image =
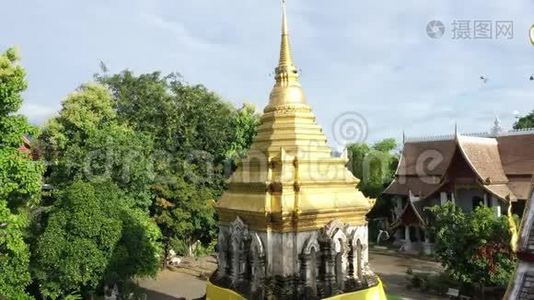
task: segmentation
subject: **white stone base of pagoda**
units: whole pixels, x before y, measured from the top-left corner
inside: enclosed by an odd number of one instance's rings
[[[370,287],[378,284],[378,280],[368,266],[368,237],[367,226],[353,226],[333,221],[322,229],[313,231],[280,233],[276,232],[261,232],[248,229],[241,219],[237,218],[231,225],[221,225],[218,240],[218,269],[212,279],[215,283],[234,290],[249,297],[265,297],[270,294],[279,297],[294,296],[312,298],[320,298]]]

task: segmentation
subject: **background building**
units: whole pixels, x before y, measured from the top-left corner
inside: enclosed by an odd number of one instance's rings
[[[470,212],[479,205],[491,206],[497,215],[501,215],[511,202],[514,213],[521,215],[531,192],[534,172],[534,129],[505,132],[497,124],[489,133],[471,134],[461,134],[457,132],[453,135],[437,137],[405,139],[401,156],[394,180],[383,193],[391,195],[394,202],[393,222],[390,228],[395,230],[396,241],[405,250],[431,252],[432,248],[433,238],[427,234],[426,228],[430,221],[425,208],[452,201],[466,212]]]

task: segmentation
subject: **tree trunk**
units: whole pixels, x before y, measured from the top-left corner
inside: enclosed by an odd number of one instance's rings
[[[162,264],[162,269],[166,269],[168,265],[168,260],[167,260],[169,253],[170,244],[170,240],[168,239],[166,239],[164,243],[164,256]]]

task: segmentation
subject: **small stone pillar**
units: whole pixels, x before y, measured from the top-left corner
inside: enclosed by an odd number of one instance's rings
[[[325,278],[327,283],[330,288],[330,292],[335,290],[336,282],[336,274],[335,270],[336,258],[336,252],[331,250],[328,251],[327,266],[327,270]]]
[[[448,201],[447,197],[447,193],[445,192],[440,192],[440,205],[443,205]]]
[[[491,200],[492,207],[497,217],[500,217],[501,215],[501,207],[499,201],[494,197],[492,197]]]
[[[265,276],[265,272],[266,258],[265,256],[252,256],[252,272],[250,280],[252,284],[251,285],[251,292],[255,295],[260,296],[258,297],[263,298],[263,288]]]
[[[407,225],[405,227],[405,234],[404,247],[405,251],[408,251],[412,249],[412,243],[410,233],[410,227],[411,226]]]
[[[218,268],[216,274],[219,279],[223,278],[226,276],[228,265],[227,267],[228,262],[227,260],[228,252],[226,248],[227,246],[224,242],[224,237],[222,232],[220,232],[219,235],[219,239],[216,247],[217,249],[217,254]]]
[[[425,231],[425,237],[423,245],[423,253],[426,255],[430,255],[432,252],[432,245],[430,242],[429,232],[427,231]]]
[[[240,271],[240,252],[239,241],[233,240],[232,243],[232,250],[230,260],[230,272],[231,280],[234,285],[237,285],[239,279]]]
[[[303,294],[306,297],[311,297],[317,295],[316,281],[315,274],[314,274],[316,266],[314,264],[312,260],[312,254],[301,254],[301,269],[303,280],[299,284],[298,288],[302,290],[299,294]]]

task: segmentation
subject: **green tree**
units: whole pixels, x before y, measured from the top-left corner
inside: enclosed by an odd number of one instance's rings
[[[98,290],[103,284],[122,283],[134,276],[154,275],[159,267],[161,250],[159,242],[161,235],[156,223],[149,217],[148,212],[154,198],[150,188],[154,181],[153,140],[151,135],[135,131],[117,118],[111,91],[106,87],[96,82],[83,85],[67,97],[58,116],[49,120],[39,137],[40,147],[48,163],[48,180],[54,187],[51,204],[40,219],[42,232],[35,244],[36,254],[32,262],[35,275],[41,285],[43,295],[54,298],[73,292],[88,293],[92,290]],[[71,225],[80,218],[84,219],[77,226]],[[79,254],[84,259],[76,259]],[[62,260],[68,263],[60,265]]]
[[[35,264],[34,271],[39,282],[43,296],[55,299],[67,293],[80,291],[85,293],[96,288],[100,282],[110,259],[114,248],[120,237],[121,222],[109,215],[109,203],[102,201],[97,192],[90,184],[78,182],[62,191],[58,196],[58,202],[50,213],[45,231],[39,238],[35,252]]]
[[[178,74],[171,74],[164,77],[158,72],[136,76],[127,70],[119,74],[108,77],[102,77],[98,80],[110,87],[114,94],[117,113],[120,120],[130,125],[137,131],[152,133],[156,139],[157,144],[164,149],[179,154],[184,158],[192,152],[199,151],[206,151],[212,155],[215,162],[224,161],[227,150],[234,137],[230,120],[236,111],[230,103],[221,100],[219,96],[200,85],[189,85],[183,82]]]
[[[479,207],[474,212],[466,214],[451,202],[444,205],[431,207],[430,210],[433,220],[430,232],[435,238],[435,253],[449,275],[455,280],[467,286],[476,286],[480,285],[493,286],[505,286],[510,279],[514,268],[515,256],[509,246],[510,234],[506,217],[496,217],[494,211],[487,207]]]
[[[519,129],[534,128],[534,111],[531,112],[531,113],[518,119],[514,125],[513,129]]]
[[[23,238],[28,223],[27,218],[28,207],[36,204],[39,200],[42,183],[41,178],[43,170],[42,164],[33,160],[28,154],[22,153],[18,149],[23,143],[23,136],[33,134],[37,131],[31,126],[23,116],[16,114],[22,104],[22,98],[21,94],[26,88],[25,71],[19,63],[19,58],[16,50],[12,48],[0,55],[0,271],[0,298],[20,299],[29,297],[25,292],[26,286],[30,283],[29,262],[29,249]]]
[[[398,154],[394,152],[397,145],[395,139],[389,138],[380,141],[372,145],[363,143],[357,144],[352,144],[347,147],[349,161],[348,168],[361,181],[358,187],[366,196],[377,199],[376,205],[370,213],[369,216],[389,216],[389,212],[391,208],[391,203],[381,195],[382,191],[391,183],[398,163]]]
[[[0,55],[0,184],[0,200],[8,201],[8,207],[14,209],[25,204],[34,204],[38,202],[41,189],[41,177],[43,168],[41,163],[33,161],[27,154],[21,153],[18,149],[23,143],[23,135],[36,134],[36,129],[28,123],[25,117],[16,113],[20,108],[22,104],[22,100],[21,93],[26,89],[25,72],[23,68],[19,63],[18,53],[12,48]]]
[[[252,104],[246,103],[231,117],[231,127],[233,128],[232,141],[227,152],[226,156],[232,158],[245,156],[256,134],[257,127],[259,124],[259,115],[255,113],[256,107]]]
[[[175,251],[183,255],[193,255],[192,250],[192,246],[196,241],[200,241],[204,245],[209,245],[216,233],[216,221],[214,207],[214,198],[213,191],[208,188],[198,188],[177,175],[173,183],[155,185],[153,189],[157,192],[158,197],[154,205],[154,218],[160,227],[164,236],[164,240],[165,254],[167,254],[171,246],[178,246]],[[203,201],[198,201],[193,199],[203,199]]]
[[[30,257],[29,249],[23,238],[23,234],[27,225],[27,221],[24,214],[13,214],[7,206],[7,201],[0,200],[0,271],[0,298],[6,297],[8,299],[21,299],[30,298],[24,291],[26,286],[30,283],[30,274],[28,269]]]
[[[184,82],[178,74],[163,76],[157,72],[137,76],[128,71],[110,76],[97,76],[98,81],[108,86],[112,91],[118,118],[122,123],[152,137],[155,147],[154,156],[154,171],[157,175],[152,186],[152,190],[156,197],[151,210],[153,216],[162,230],[166,251],[177,242],[185,243],[183,254],[188,254],[192,244],[199,240],[206,246],[212,241],[216,232],[216,222],[213,200],[219,198],[225,187],[224,181],[232,169],[232,164],[227,160],[242,155],[252,142],[258,120],[255,109],[248,104],[238,111],[229,103],[222,100],[218,95],[201,85],[191,85]]]
[[[77,180],[104,181],[111,180],[130,195],[136,206],[147,211],[152,202],[152,198],[149,188],[153,181],[154,176],[152,159],[153,143],[151,137],[145,134],[135,132],[125,125],[119,124],[112,106],[112,97],[110,91],[102,85],[91,83],[82,86],[64,101],[59,116],[48,121],[39,138],[42,151],[45,158],[49,163],[50,183],[57,187],[68,185]]]
[[[113,183],[107,182],[92,183],[78,181],[56,192],[57,201],[48,216],[48,220],[44,232],[39,238],[35,247],[34,272],[43,296],[54,299],[72,293],[79,292],[86,295],[103,284],[121,282],[135,276],[153,275],[158,271],[160,249],[158,244],[159,232],[147,215],[138,210],[129,207],[130,201],[125,193]]]
[[[116,114],[112,106],[112,98],[110,92],[104,86],[93,83],[89,83],[79,87],[76,91],[72,93],[63,101],[61,110],[58,117],[50,119],[44,128],[39,140],[43,141],[41,147],[47,160],[51,162],[58,160],[67,148],[73,144],[83,145],[85,140],[89,137],[97,130],[116,119]]]

